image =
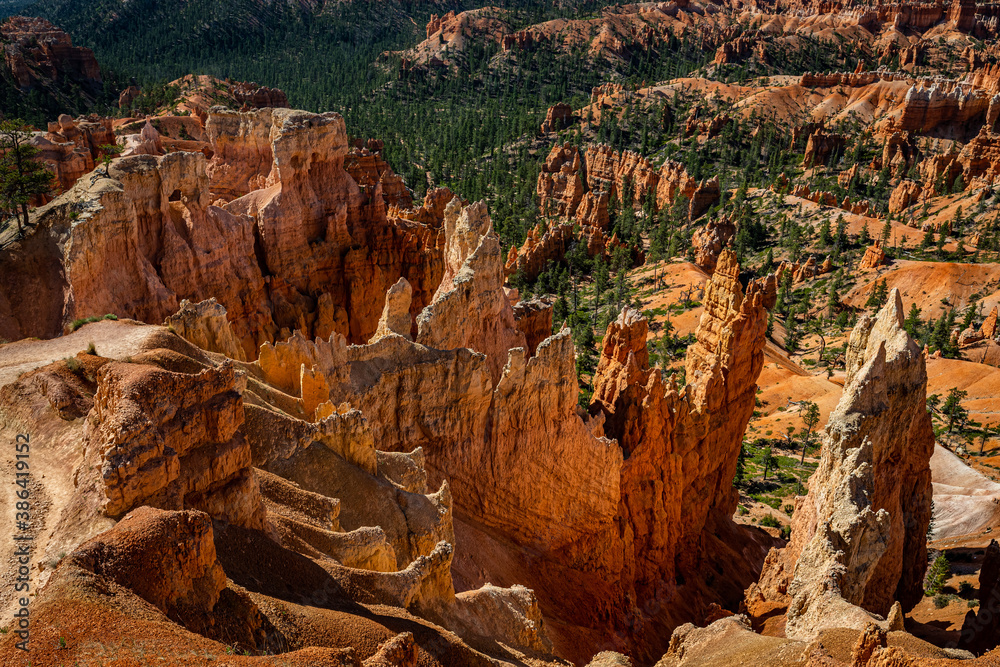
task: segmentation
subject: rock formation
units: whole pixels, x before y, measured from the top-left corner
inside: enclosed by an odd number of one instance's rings
[[[726,64],[737,63],[753,53],[755,48],[757,48],[763,51],[763,45],[760,40],[762,35],[748,33],[744,33],[732,41],[724,43],[717,49],[713,62],[716,64]]]
[[[705,311],[686,360],[687,385],[682,389],[663,381],[659,369],[649,369],[646,348],[646,322],[638,312],[627,310],[609,326],[595,378],[592,410],[605,417],[605,433],[617,439],[625,456],[621,474],[619,506],[615,523],[631,527],[620,537],[605,536],[605,554],[621,554],[623,568],[615,576],[636,601],[667,598],[675,605],[697,607],[697,596],[683,601],[683,581],[698,581],[698,567],[706,567],[706,529],[728,523],[737,501],[731,485],[743,432],[752,410],[757,377],[762,366],[766,314],[756,282],[745,293],[738,280],[739,268],[731,251],[721,251],[716,271],[706,288]],[[670,612],[659,608],[641,623],[656,623],[656,617]],[[642,624],[632,630],[642,635]],[[740,578],[734,570],[728,576]]]
[[[544,332],[522,332],[504,293],[500,252],[488,221],[473,205],[446,225],[447,278],[432,303],[418,316],[416,345],[392,334],[366,346],[347,346],[337,341],[310,343],[297,339],[261,350],[259,365],[269,381],[293,396],[307,396],[306,377],[321,376],[330,405],[348,401],[369,417],[373,438],[384,449],[406,453],[420,446],[425,453],[431,481],[446,479],[459,512],[543,557],[544,566],[517,566],[518,577],[534,586],[553,576],[560,581],[583,577],[621,601],[672,598],[679,593],[676,578],[694,576],[706,526],[727,525],[736,502],[730,487],[742,432],[753,406],[754,379],[761,369],[765,314],[755,283],[744,296],[733,255],[724,250],[706,294],[706,313],[687,363],[691,383],[682,391],[663,385],[658,371],[645,368],[645,357],[639,358],[639,376],[612,360],[645,351],[645,335],[629,335],[625,344],[613,326],[595,380],[595,417],[581,416],[576,405],[576,374],[572,340],[566,330],[537,344]],[[551,593],[541,600],[542,609],[582,628],[600,624],[592,611],[568,608]],[[647,633],[681,613],[658,606],[649,615]],[[601,423],[614,430],[618,445],[602,437]],[[653,489],[646,481],[654,474],[662,482]],[[629,604],[614,623],[626,623]],[[680,467],[683,460],[698,460],[698,465]],[[632,526],[623,536],[616,525]],[[640,642],[656,642],[651,634]]]
[[[7,303],[0,328],[16,337],[57,335],[73,319],[111,313],[157,324],[177,311],[181,300],[200,301],[213,296],[224,306],[246,356],[252,359],[261,343],[287,337],[295,328],[324,338],[336,330],[355,342],[368,341],[378,325],[384,292],[402,276],[413,288],[412,315],[429,303],[443,276],[441,221],[430,225],[401,218],[388,218],[379,183],[369,192],[363,191],[343,168],[348,144],[342,119],[336,114],[317,115],[274,108],[246,113],[221,111],[210,116],[206,127],[216,154],[211,164],[196,153],[171,153],[162,157],[138,156],[119,160],[111,167],[111,178],[84,179],[57,200],[37,211],[35,240],[50,239],[32,261],[61,265],[60,280],[53,282],[34,269],[22,269],[23,253],[4,250],[2,289]],[[221,208],[210,203],[220,195],[235,199]],[[69,298],[41,297],[55,291],[73,295]],[[118,284],[113,292],[104,289],[108,280]]]
[[[177,334],[203,350],[219,353],[236,360],[245,361],[246,357],[243,349],[234,334],[227,317],[226,309],[213,298],[194,304],[186,300],[182,300],[178,312],[166,318],[164,325],[173,329]]]
[[[689,217],[693,220],[718,201],[720,195],[718,181],[714,179],[699,183],[689,176],[682,165],[668,160],[659,171],[646,159],[633,152],[619,153],[603,143],[588,146],[583,163],[575,146],[567,144],[552,149],[539,176],[537,191],[543,214],[572,218],[583,224],[606,227],[607,215],[598,215],[595,223],[592,212],[598,202],[588,202],[587,197],[602,193],[607,197],[613,196],[622,197],[627,190],[632,192],[632,205],[639,208],[650,196],[654,196],[657,208],[667,208],[681,195],[688,200]]]
[[[127,515],[110,530],[83,544],[69,556],[69,565],[101,576],[131,590],[175,621],[183,623],[190,629],[203,632],[213,624],[212,612],[226,586],[226,576],[217,559],[210,516],[198,511],[165,511],[143,506]],[[168,545],[184,545],[183,549],[163,549]]]
[[[235,82],[229,92],[241,106],[241,110],[260,108],[288,108],[289,106],[286,94],[280,89],[262,86],[249,82]]]
[[[997,646],[1000,626],[1000,616],[996,613],[1000,605],[1000,544],[995,540],[991,540],[986,550],[980,569],[977,596],[979,603],[978,610],[970,610],[967,614],[962,628],[960,644],[978,655]]]
[[[141,94],[141,89],[135,85],[130,85],[119,94],[119,99],[118,104],[119,108],[125,110],[131,108],[133,103]]]
[[[165,151],[162,144],[161,138],[159,133],[149,120],[147,119],[140,133],[123,137],[124,147],[121,156],[126,157],[134,155],[163,155]]]
[[[997,334],[998,310],[998,306],[994,306],[981,326],[980,332],[984,339],[993,339]]]
[[[412,339],[411,331],[413,324],[409,310],[412,302],[412,289],[409,284],[404,278],[400,278],[389,290],[386,294],[384,308],[375,333],[369,341],[370,344],[390,334],[396,334],[408,339]]]
[[[885,252],[880,243],[877,242],[867,248],[858,266],[858,270],[872,269],[876,268],[885,263],[886,256]]]
[[[541,131],[543,134],[558,131],[567,127],[573,116],[573,111],[572,107],[564,103],[558,103],[548,109],[546,117],[541,126]]]
[[[551,225],[542,235],[537,227],[529,230],[524,243],[520,248],[512,247],[505,265],[505,273],[509,276],[519,271],[527,280],[535,280],[547,267],[550,261],[559,262],[574,242],[578,242],[574,235],[574,225],[569,223]],[[598,229],[587,227],[581,235],[596,234],[601,240],[592,254],[603,256],[606,244],[603,233]],[[588,254],[592,253],[588,243]]]
[[[736,226],[727,218],[713,219],[703,227],[696,231],[691,240],[692,245],[695,249],[695,263],[709,273],[714,271],[719,256],[722,250],[736,233]]]
[[[908,610],[920,599],[926,562],[926,533],[930,515],[930,461],[934,438],[925,404],[927,378],[923,353],[903,329],[903,304],[896,289],[876,317],[864,315],[853,331],[847,350],[847,375],[843,396],[826,426],[819,470],[810,478],[808,495],[797,500],[790,543],[783,549],[770,552],[759,582],[747,590],[746,603],[752,614],[770,613],[775,605],[787,605],[786,636],[809,639],[825,627],[863,627],[875,619],[884,626],[898,623],[899,610],[889,613],[895,602]]]
[[[536,189],[542,214],[563,217],[574,217],[585,191],[580,173],[582,164],[578,149],[571,144],[557,145],[553,147],[541,168]]]
[[[943,80],[924,81],[920,80],[907,91],[896,129],[926,133],[946,124],[952,127],[962,127],[978,116],[985,115],[990,105],[992,95],[985,90],[953,81]]]
[[[516,328],[512,308],[503,290],[503,258],[497,237],[492,231],[492,224],[483,201],[461,209],[453,200],[445,213],[445,274],[432,303],[422,310],[417,318],[417,343],[436,349],[469,348],[486,354],[494,383],[502,376],[508,350],[525,346],[524,336]]]
[[[590,189],[604,191],[622,200],[623,205],[641,206],[649,192],[655,192],[659,181],[657,170],[649,160],[632,151],[617,152],[605,144],[590,144],[585,154],[587,181]]]
[[[527,352],[533,357],[539,345],[553,333],[553,310],[551,300],[537,297],[527,301],[519,300],[513,307],[517,329],[524,334],[527,346]]]
[[[410,209],[413,205],[412,196],[401,176],[394,173],[390,165],[382,158],[380,146],[373,151],[368,147],[350,149],[345,159],[345,169],[359,186],[367,192],[374,193],[377,185],[387,206],[394,206],[400,209]]]
[[[102,83],[99,66],[91,50],[83,47],[74,47],[69,35],[44,19],[19,16],[11,16],[0,27],[4,42],[4,56],[7,68],[19,88],[26,91],[53,83],[76,83],[91,95],[99,93]]]
[[[809,136],[806,145],[803,161],[803,165],[807,167],[821,165],[825,165],[835,151],[841,150],[846,140],[842,135],[825,133],[822,129],[818,129]]]
[[[971,326],[961,332],[958,338],[958,343],[960,347],[969,346],[984,340],[990,341],[995,338],[997,331],[998,307],[994,306],[990,313],[978,330]]]
[[[251,528],[264,529],[264,510],[250,466],[250,447],[240,431],[244,419],[241,395],[245,388],[245,380],[230,364],[195,375],[178,374],[135,365],[112,363],[101,368],[98,378],[88,446],[101,454],[106,501],[103,511],[116,518],[144,504],[170,510],[201,509],[213,517]],[[164,396],[176,396],[176,400],[164,400]]]
[[[269,365],[220,363],[162,327],[106,320],[54,341],[24,341],[26,348],[73,345],[73,338],[98,337],[98,345],[128,358],[125,363],[82,352],[75,360],[57,362],[0,387],[3,437],[21,425],[55,434],[32,452],[57,462],[34,491],[50,500],[37,510],[50,519],[36,536],[39,548],[70,553],[31,612],[44,629],[99,613],[105,640],[132,632],[161,647],[171,645],[173,633],[182,632],[185,647],[201,643],[221,655],[223,642],[259,653],[280,653],[293,664],[300,664],[290,646],[281,605],[298,604],[313,609],[304,624],[306,646],[353,645],[376,665],[394,655],[412,656],[418,644],[423,661],[432,664],[492,664],[469,646],[506,661],[525,651],[547,664],[552,651],[535,596],[525,587],[487,587],[456,593],[449,573],[454,551],[451,496],[447,482],[430,494],[422,449],[404,453],[376,452],[372,428],[361,412],[342,406],[313,424],[294,417],[296,406],[272,380],[282,380],[280,369]],[[392,333],[372,346],[352,346],[367,368],[351,379],[340,362],[335,369],[344,381],[374,378],[399,345],[422,348]],[[435,353],[440,357],[459,357],[477,364],[486,394],[491,389],[483,358],[466,350]],[[356,603],[384,605],[390,635]],[[412,641],[386,641],[406,626],[416,633]],[[81,658],[81,642],[71,641],[62,654]],[[428,364],[402,361],[402,368],[420,374]],[[328,594],[339,600],[336,614],[328,619]],[[8,661],[15,647],[3,641],[0,654]],[[336,640],[323,637],[334,627],[339,628]],[[378,628],[374,645],[364,635]],[[50,569],[31,576],[45,581]],[[119,626],[122,609],[130,622]]]
[[[58,188],[65,190],[70,188],[79,178],[93,170],[97,161],[102,154],[100,146],[116,143],[109,120],[75,120],[63,113],[57,122],[49,124],[47,132],[34,134],[30,140],[31,145],[38,149],[39,157],[54,174]]]
[[[918,201],[922,191],[920,184],[910,180],[903,180],[893,191],[890,196],[889,203],[889,213],[894,214],[899,213]]]

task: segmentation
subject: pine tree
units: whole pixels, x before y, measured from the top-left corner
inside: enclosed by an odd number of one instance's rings
[[[964,314],[961,328],[962,332],[972,326],[976,313],[976,304],[972,302],[967,308]]]
[[[820,228],[819,235],[819,242],[821,246],[828,247],[832,241],[830,221],[827,217],[823,222]]]
[[[935,322],[931,336],[931,343],[934,350],[940,350],[943,355],[950,345],[950,328],[948,325],[947,317],[943,316]]]
[[[761,451],[758,457],[758,461],[763,467],[763,478],[765,481],[769,470],[773,470],[777,468],[778,462],[773,453],[771,446],[766,446]]]
[[[784,321],[786,331],[785,342],[785,348],[788,352],[793,353],[798,349],[798,345],[801,338],[801,334],[797,327],[797,322],[793,314],[789,314]]]
[[[928,228],[925,232],[920,245],[920,250],[926,250],[931,247],[934,243],[934,233],[932,229]]]
[[[950,565],[944,553],[941,553],[933,562],[927,571],[925,579],[925,593],[932,596],[940,593],[943,589],[950,575]]]
[[[836,242],[838,246],[843,247],[847,246],[848,240],[846,232],[847,228],[847,224],[842,214],[839,214],[836,223]]]
[[[34,198],[50,193],[54,185],[53,175],[38,158],[39,150],[27,142],[32,138],[25,128],[25,124],[20,118],[0,122],[0,192],[0,206],[17,220],[19,235],[24,233],[24,229],[29,223],[29,206]]]
[[[948,418],[948,433],[952,433],[956,426],[961,430],[968,418],[968,410],[960,403],[968,396],[968,392],[957,388],[951,388],[940,411]]]
[[[921,309],[913,302],[903,325],[905,331],[909,334],[911,338],[917,339],[918,335],[918,331],[921,325],[920,315]]]
[[[839,273],[829,283],[827,303],[827,308],[829,317],[834,317],[839,307],[840,303],[839,286],[840,288],[840,278]]]
[[[787,314],[789,307],[789,300],[791,293],[791,271],[786,271],[783,277],[778,291],[776,296],[775,311],[781,314]]]
[[[803,437],[803,442],[802,453],[800,463],[804,464],[804,460],[807,450],[811,443],[813,429],[818,425],[820,418],[820,413],[818,405],[812,401],[807,401],[802,405],[801,412],[804,423],[806,427]]]
[[[884,248],[890,239],[892,227],[891,226],[891,216],[886,219],[886,221],[881,231],[880,238],[881,244]]]
[[[877,281],[874,288],[865,304],[865,308],[871,308],[875,313],[886,303],[888,296],[888,290],[886,280],[882,279],[881,281]]]
[[[866,246],[870,245],[871,241],[868,226],[867,219],[859,235],[858,243],[862,246]]]

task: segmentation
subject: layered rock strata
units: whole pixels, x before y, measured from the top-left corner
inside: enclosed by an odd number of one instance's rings
[[[543,556],[543,566],[515,568],[533,586],[543,576],[565,581],[581,577],[616,600],[614,623],[622,627],[633,614],[646,634],[682,613],[659,605],[654,612],[641,612],[624,600],[675,599],[682,578],[695,576],[706,530],[725,532],[736,501],[730,487],[743,430],[753,407],[755,379],[761,368],[765,318],[760,285],[742,289],[734,256],[724,250],[706,294],[707,310],[686,366],[691,383],[681,391],[663,382],[644,360],[624,362],[645,352],[645,338],[636,332],[619,343],[625,323],[612,326],[595,380],[594,416],[581,415],[577,406],[574,349],[567,329],[538,344],[532,356],[504,295],[501,259],[487,219],[470,214],[448,226],[448,265],[461,267],[419,317],[416,343],[392,332],[366,346],[347,346],[341,337],[311,343],[299,337],[261,351],[259,364],[269,382],[303,399],[318,385],[331,406],[347,401],[366,415],[378,447],[404,453],[419,447],[425,452],[431,484],[446,478],[460,514]],[[549,590],[541,607],[574,626],[595,628],[602,623],[593,613],[569,607]],[[698,601],[681,606],[698,606],[711,594],[699,588]],[[624,642],[656,642],[650,635]],[[605,439],[603,423],[619,442]],[[662,481],[651,487],[646,482],[651,474]],[[525,487],[525,477],[538,482]]]
[[[344,169],[348,137],[338,114],[319,115],[282,109],[266,109],[248,113],[221,111],[211,114],[206,127],[216,154],[211,163],[195,152],[117,159],[107,178],[82,179],[66,194],[36,212],[33,237],[3,251],[0,330],[6,338],[57,336],[72,320],[110,313],[147,322],[160,322],[177,311],[183,298],[195,302],[214,297],[225,307],[246,357],[254,358],[260,344],[287,337],[296,329],[325,338],[336,330],[353,342],[366,342],[377,329],[384,293],[402,276],[413,289],[411,314],[415,316],[431,299],[444,274],[442,218],[425,222],[387,215],[381,180],[367,193]],[[235,198],[223,207],[218,198]]]
[[[732,252],[722,250],[715,273],[706,287],[705,311],[686,359],[687,385],[679,390],[673,380],[663,381],[660,370],[648,368],[645,318],[628,309],[609,327],[595,379],[591,410],[605,416],[604,432],[617,439],[625,456],[620,481],[620,501],[615,522],[630,528],[611,541],[604,554],[621,553],[623,569],[617,573],[620,584],[634,600],[670,598],[678,608],[705,605],[698,570],[711,563],[705,530],[724,532],[737,500],[731,484],[744,429],[752,411],[757,377],[762,367],[766,312],[762,304],[761,286],[752,282],[745,291],[738,281],[739,267]],[[661,610],[642,621],[637,631],[646,623],[656,626],[658,615],[670,617]],[[682,581],[691,581],[688,600],[674,599],[686,588]],[[739,577],[733,570],[721,578]]]
[[[116,518],[144,504],[170,510],[199,509],[218,519],[251,528],[264,529],[264,510],[251,469],[251,449],[241,430],[244,418],[242,398],[246,380],[230,363],[192,376],[137,365],[113,363],[103,366],[99,372],[87,446],[100,453],[106,499],[103,510]]]
[[[165,511],[143,506],[128,514],[112,529],[83,544],[69,556],[68,567],[76,567],[103,577],[133,592],[163,612],[169,618],[197,632],[205,632],[214,622],[212,613],[226,584],[226,576],[217,558],[210,516],[198,511]],[[163,549],[168,545],[184,545],[183,549]]]
[[[714,180],[697,181],[687,174],[682,165],[668,160],[658,171],[648,160],[630,150],[621,153],[604,144],[589,145],[582,161],[575,145],[553,146],[540,174],[537,189],[541,209],[544,214],[572,218],[582,223],[580,210],[586,194],[602,192],[620,199],[629,191],[632,199],[628,204],[639,207],[651,196],[658,208],[670,207],[679,195],[687,199],[689,217],[693,219],[698,217],[719,199],[718,183]]]
[[[4,39],[4,57],[8,70],[19,88],[24,92],[51,82],[76,82],[91,94],[98,92],[102,83],[99,66],[91,49],[73,46],[69,35],[44,19],[19,16],[12,16],[0,26],[0,34]]]

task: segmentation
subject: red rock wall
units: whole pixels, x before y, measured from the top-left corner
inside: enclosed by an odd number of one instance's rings
[[[93,92],[99,89],[101,84],[100,69],[92,51],[86,48],[73,46],[69,35],[44,19],[15,16],[7,19],[0,27],[0,31],[6,43],[4,53],[6,64],[17,84],[23,90],[28,90],[48,81],[75,80]]]
[[[250,528],[264,529],[265,511],[252,470],[250,446],[241,430],[244,418],[242,393],[246,382],[230,363],[195,375],[174,373],[149,366],[113,362],[100,368],[87,446],[100,453],[106,500],[103,511],[116,518],[144,504],[168,510],[200,509],[214,518]]]
[[[57,335],[74,319],[109,313],[157,324],[176,311],[182,298],[197,302],[213,296],[224,306],[248,358],[254,359],[261,343],[286,338],[295,329],[324,338],[337,330],[353,342],[366,342],[377,328],[386,289],[402,276],[413,286],[412,314],[416,315],[430,300],[444,275],[443,236],[439,227],[387,216],[381,181],[365,193],[344,168],[348,140],[342,119],[336,114],[317,115],[287,110],[263,110],[250,113],[226,112],[210,117],[207,130],[217,150],[211,164],[201,154],[177,152],[162,157],[138,156],[118,160],[101,187],[72,190],[35,214],[40,229],[21,245],[5,250],[0,272],[11,276],[0,288],[0,329],[13,337]],[[34,297],[54,289],[68,295],[40,305]],[[219,192],[238,197],[223,207],[211,205]],[[67,234],[73,242],[64,245],[51,241]],[[45,262],[60,264],[56,271]]]

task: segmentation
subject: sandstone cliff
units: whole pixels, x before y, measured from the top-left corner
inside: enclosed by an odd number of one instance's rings
[[[626,203],[638,208],[652,195],[658,208],[667,208],[681,195],[688,201],[689,218],[696,219],[720,198],[717,180],[696,181],[684,170],[683,165],[667,160],[658,171],[647,159],[631,151],[619,152],[604,144],[590,144],[582,161],[577,147],[568,144],[554,146],[546,160],[539,176],[537,191],[543,214],[576,219],[583,224],[591,224],[580,209],[593,207],[586,204],[585,196],[592,193],[601,193],[622,198],[627,190],[631,192],[632,200]]]
[[[714,535],[738,532],[728,519],[736,504],[731,485],[743,431],[753,406],[754,381],[761,368],[765,315],[756,283],[744,294],[733,255],[724,250],[706,295],[706,313],[686,366],[691,383],[682,390],[663,385],[658,371],[645,368],[645,337],[636,331],[619,344],[621,324],[611,327],[597,375],[593,418],[578,411],[573,343],[567,330],[540,342],[530,357],[504,292],[501,260],[486,212],[452,203],[445,215],[447,276],[434,302],[420,313],[416,343],[390,330],[367,346],[346,346],[342,336],[310,343],[300,338],[262,349],[258,362],[268,381],[303,401],[319,387],[320,394],[307,405],[336,405],[346,402],[362,411],[380,448],[405,453],[419,447],[425,454],[432,485],[446,479],[464,525],[487,527],[518,547],[499,548],[512,562],[501,571],[546,591],[540,607],[568,627],[557,639],[561,650],[589,651],[589,633],[607,620],[597,609],[610,603],[616,628],[636,623],[634,638],[622,643],[646,650],[656,646],[656,629],[675,623],[686,613],[697,613],[715,594],[693,582],[691,599],[678,605],[682,578],[698,582],[699,553],[710,543],[725,551]],[[586,581],[603,599],[584,606],[569,605],[557,582]],[[468,569],[478,556],[468,552],[455,567],[473,582],[484,581]],[[542,557],[534,568],[522,561],[525,547]],[[755,575],[741,570],[731,578],[744,583]],[[749,537],[760,556],[766,540]],[[572,636],[586,642],[573,650]],[[604,438],[605,426],[619,443]],[[640,361],[624,364],[630,353]],[[650,488],[651,475],[661,481]],[[388,304],[386,313],[401,310]]]
[[[752,412],[757,378],[763,364],[764,329],[766,317],[759,285],[752,283],[745,292],[738,280],[739,267],[732,253],[724,249],[705,293],[706,308],[686,360],[687,385],[681,389],[662,380],[660,370],[648,368],[645,319],[635,311],[625,311],[609,328],[595,378],[592,408],[605,416],[605,433],[618,439],[625,457],[621,480],[621,498],[616,521],[629,527],[604,553],[622,552],[621,583],[635,600],[672,599],[676,609],[651,612],[633,631],[643,634],[684,607],[701,614],[708,601],[699,570],[713,560],[706,531],[724,534],[737,501],[732,481],[744,430]],[[737,581],[746,574],[733,569],[721,579]],[[753,545],[754,537],[741,538]]]
[[[222,643],[258,654],[279,653],[292,664],[326,664],[296,659],[296,651],[353,645],[362,657],[387,659],[387,629],[416,631],[407,656],[419,648],[423,663],[488,665],[527,652],[546,664],[552,652],[535,596],[524,587],[488,587],[456,593],[449,571],[453,556],[452,501],[447,482],[431,493],[421,449],[404,454],[376,452],[371,427],[359,411],[344,407],[311,424],[295,417],[295,406],[258,363],[244,364],[202,352],[163,327],[106,321],[53,341],[23,341],[15,346],[45,356],[89,338],[124,362],[86,353],[1,382],[0,401],[4,437],[20,428],[52,434],[32,453],[56,461],[34,492],[48,500],[36,509],[46,529],[36,531],[37,549],[70,554],[31,611],[44,627],[62,627],[99,618],[106,637],[142,637],[163,652],[173,645],[203,645],[221,655]],[[289,626],[283,605],[300,605],[309,615]],[[357,604],[383,605],[383,621],[374,620]],[[71,642],[63,655],[87,658],[83,642]],[[32,583],[49,580],[50,570],[32,572]],[[0,655],[9,658],[14,644],[0,641]],[[327,595],[337,598],[339,612],[329,612]],[[393,332],[387,337],[414,345]],[[5,373],[10,355],[0,357]]]
[[[7,68],[19,88],[24,91],[53,84],[74,82],[79,85],[91,96],[100,91],[102,81],[99,67],[92,50],[81,47],[74,47],[69,35],[44,19],[15,16],[7,19],[0,27],[4,43],[4,56]]]
[[[2,291],[7,305],[0,310],[0,330],[6,338],[56,335],[73,320],[108,313],[158,323],[177,311],[181,300],[200,301],[214,296],[225,308],[246,356],[252,359],[261,343],[287,337],[297,329],[326,338],[335,330],[354,342],[368,341],[378,325],[384,292],[402,276],[413,286],[413,316],[430,301],[444,274],[442,222],[422,223],[400,217],[388,218],[381,188],[386,174],[367,192],[343,168],[348,151],[346,132],[340,116],[267,109],[248,113],[220,111],[211,115],[206,128],[216,153],[211,163],[198,153],[172,153],[161,157],[137,156],[116,161],[108,178],[81,179],[70,191],[35,213],[36,231],[13,248],[4,250]],[[221,208],[218,197],[237,198]],[[104,288],[109,280],[117,285],[113,292]]]
[[[54,174],[59,189],[67,190],[81,177],[94,169],[96,161],[102,154],[100,146],[115,143],[110,120],[88,120],[76,121],[66,114],[62,114],[56,122],[49,124],[47,132],[34,134],[29,142],[39,151],[39,157]]]
[[[176,374],[140,366],[111,363],[101,368],[97,378],[97,391],[89,420],[91,425],[87,446],[100,453],[106,500],[103,511],[116,518],[143,504],[170,510],[201,509],[216,518],[252,528],[263,529],[265,512],[250,468],[251,450],[240,430],[243,422],[242,394],[246,383],[230,364],[195,375]]]
[[[843,395],[826,428],[819,468],[810,480],[809,494],[796,502],[790,543],[783,549],[770,552],[759,582],[747,590],[747,605],[752,613],[769,613],[774,604],[787,604],[786,635],[792,637],[812,638],[822,627],[863,627],[876,616],[883,619],[896,601],[908,610],[920,599],[926,562],[926,533],[930,515],[930,461],[934,438],[925,403],[927,377],[923,352],[903,329],[903,304],[895,289],[877,317],[863,316],[853,332],[847,350],[847,376]]]

